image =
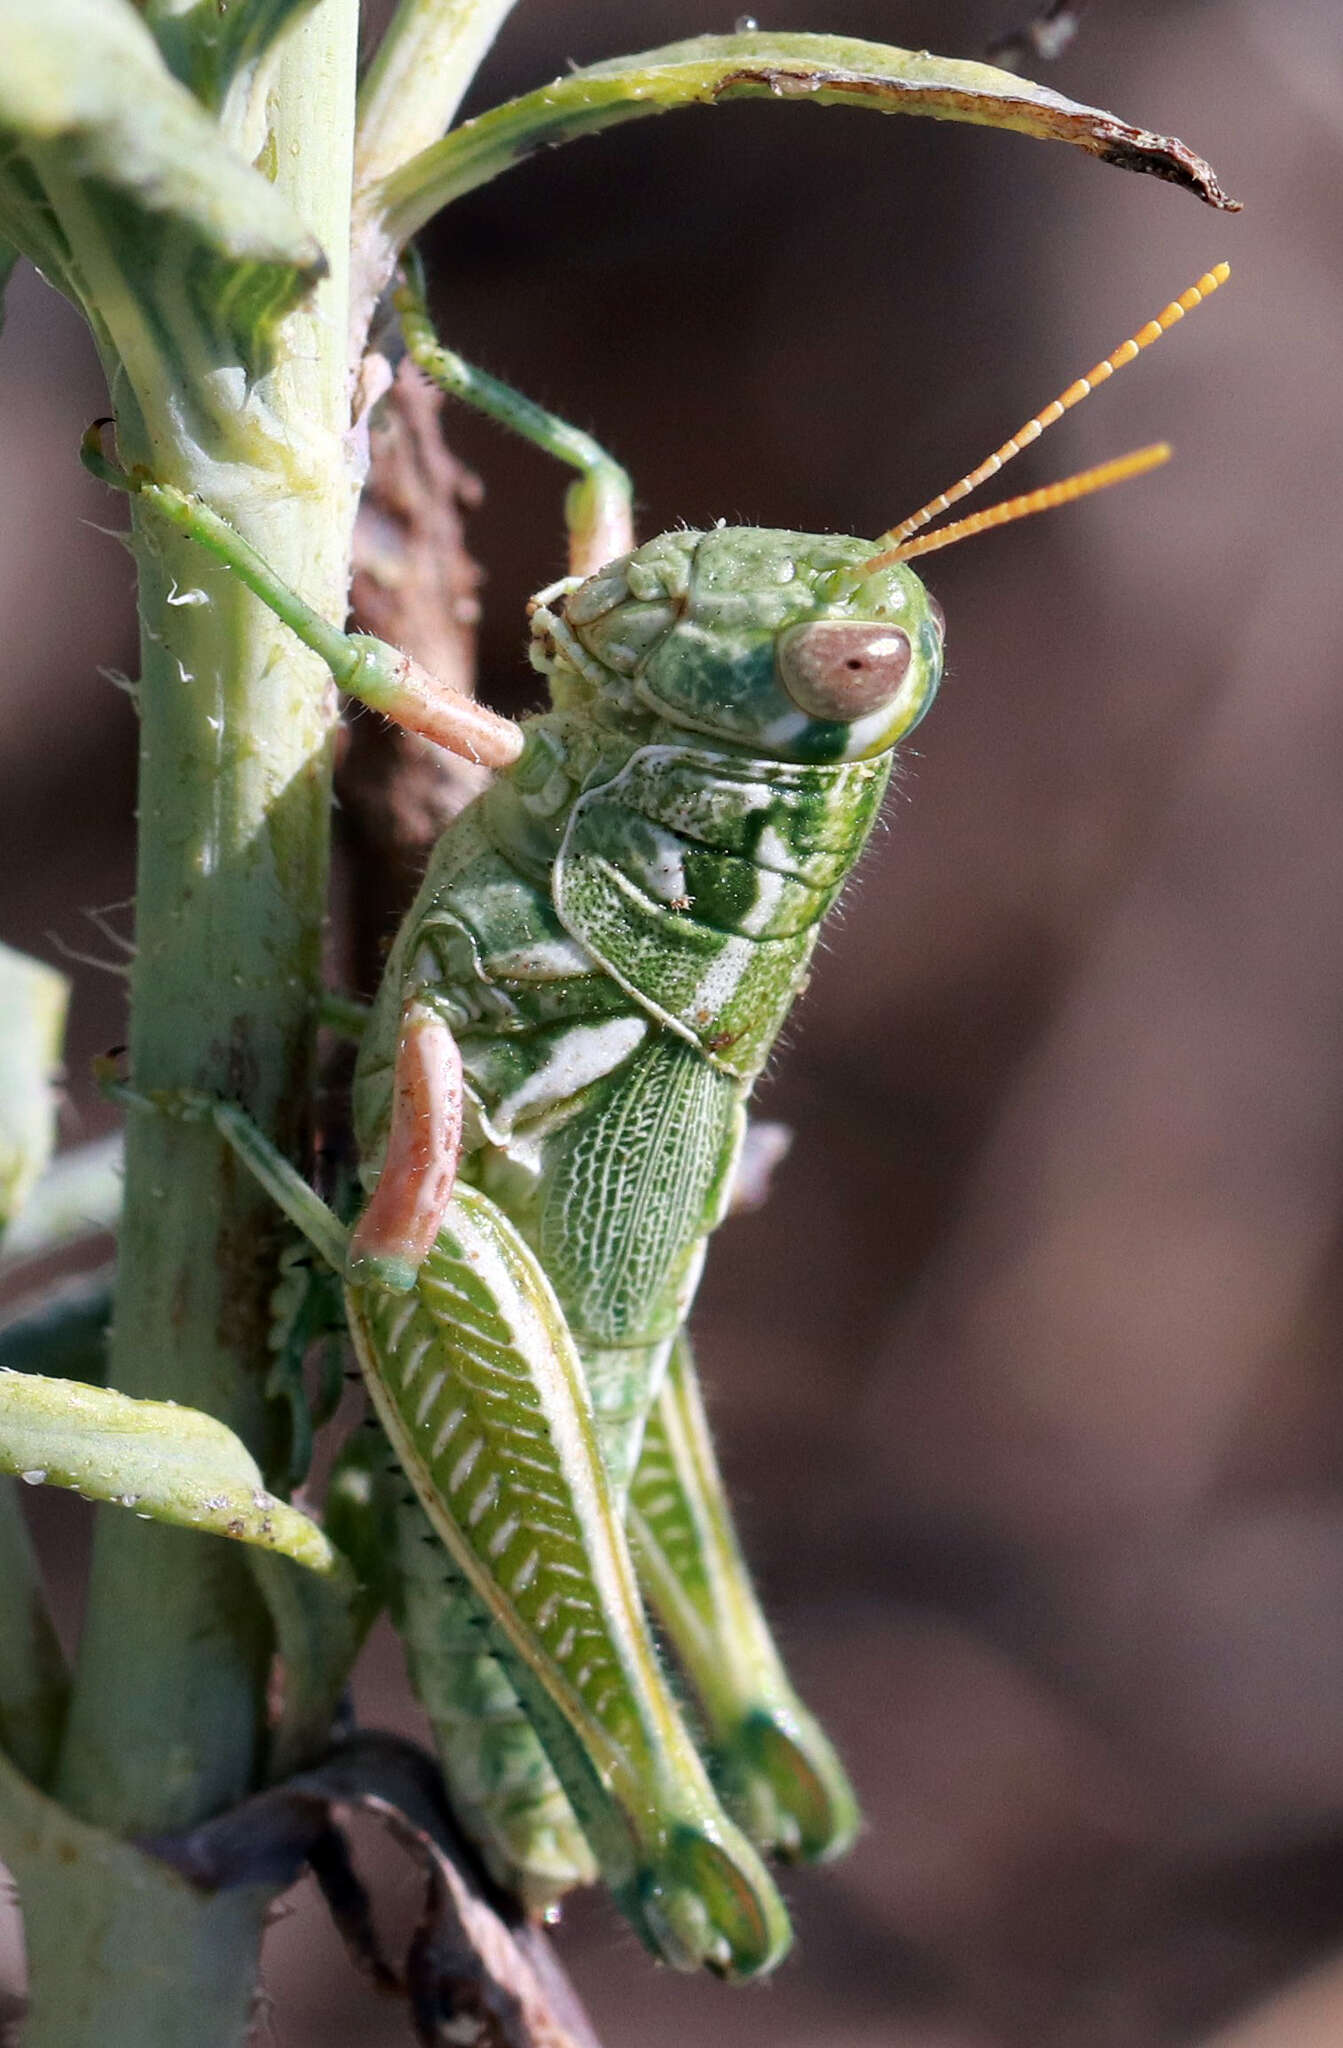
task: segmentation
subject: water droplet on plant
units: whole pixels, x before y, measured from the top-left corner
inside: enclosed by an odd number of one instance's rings
[[[737,17],[734,24],[735,33],[743,34],[757,32],[759,28],[758,18],[748,14],[742,14]]]
[[[47,1476],[47,1470],[40,1468],[23,1471],[20,1475],[24,1483],[35,1486],[45,1483]]]

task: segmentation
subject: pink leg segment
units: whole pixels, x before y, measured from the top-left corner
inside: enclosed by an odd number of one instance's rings
[[[412,656],[402,655],[390,682],[380,681],[376,691],[360,681],[359,694],[402,728],[417,733],[465,759],[494,769],[507,768],[520,757],[525,739],[519,725],[444,684]]]
[[[413,999],[405,1007],[396,1060],[393,1107],[385,1162],[378,1183],[353,1235],[350,1247],[352,1276],[398,1291],[408,1291],[435,1241],[452,1196],[461,1146],[462,1070],[459,1050],[449,1028],[423,1004]]]

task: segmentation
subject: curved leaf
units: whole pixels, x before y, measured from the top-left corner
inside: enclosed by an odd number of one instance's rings
[[[322,1576],[353,1588],[349,1567],[313,1520],[265,1491],[258,1468],[240,1440],[213,1416],[172,1403],[138,1399],[78,1382],[0,1371],[0,1471],[76,1490],[90,1499],[131,1508],[143,1517],[187,1529],[228,1537],[284,1556]]]
[[[236,153],[203,106],[168,70],[148,28],[129,0],[49,0],[39,9],[18,0],[0,0],[0,142],[10,144],[0,184],[0,230],[39,263],[54,267],[56,281],[85,300],[95,322],[144,324],[150,338],[141,345],[163,354],[181,351],[183,323],[216,359],[259,366],[271,327],[326,268],[322,250],[271,182]]]
[[[193,0],[189,6],[174,5],[172,0],[150,0],[143,12],[169,68],[208,105],[215,108],[240,75],[256,65],[291,21],[313,4],[315,0],[245,0],[245,4],[220,5],[218,0]]]
[[[842,37],[756,33],[703,37],[584,68],[469,121],[386,179],[374,195],[391,240],[404,243],[439,208],[537,151],[625,122],[682,107],[756,98],[844,105],[1005,128],[1043,139],[1066,141],[1105,161],[1181,184],[1218,208],[1237,210],[1208,165],[1176,138],[1160,136],[991,66]]]

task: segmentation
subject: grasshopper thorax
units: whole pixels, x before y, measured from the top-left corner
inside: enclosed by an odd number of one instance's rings
[[[935,695],[942,668],[942,616],[918,579],[902,562],[869,569],[872,544],[860,539],[727,526],[664,534],[612,563],[567,593],[558,609],[537,612],[538,664],[556,677],[565,669],[611,703],[757,755],[798,763],[861,760],[890,749],[917,724]]]

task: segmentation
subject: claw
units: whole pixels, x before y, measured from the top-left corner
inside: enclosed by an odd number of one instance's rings
[[[754,1851],[736,1829],[720,1832],[682,1823],[671,1834],[660,1866],[640,1873],[634,1899],[622,1901],[649,1947],[672,1967],[687,1971],[706,1968],[725,1978],[744,1979],[769,1971],[784,1957],[791,1943],[791,1930],[782,1902]]]
[[[753,1841],[790,1861],[825,1861],[841,1855],[852,1843],[861,1820],[856,1800],[836,1753],[813,1717],[798,1704],[787,1710],[757,1710],[742,1721],[735,1742],[719,1751],[722,1780]]]

